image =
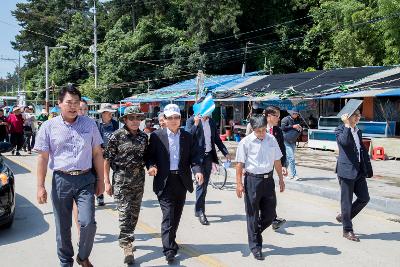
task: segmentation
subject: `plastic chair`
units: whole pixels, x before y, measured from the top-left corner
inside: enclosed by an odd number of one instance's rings
[[[372,159],[375,160],[379,159],[384,160],[385,160],[385,155],[384,148],[382,147],[374,147],[372,153]]]

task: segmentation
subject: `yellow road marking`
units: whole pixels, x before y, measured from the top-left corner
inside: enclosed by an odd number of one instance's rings
[[[215,267],[224,267],[228,265],[226,265],[214,258],[210,256],[204,255],[189,245],[180,245],[180,251],[190,257],[195,259],[208,266]],[[161,234],[155,229],[149,225],[139,220],[136,227],[147,234],[155,238],[161,238]],[[7,157],[7,159],[14,163],[14,164],[19,165],[33,173],[32,168],[26,164],[22,162],[18,162]],[[110,207],[105,206],[107,207],[101,208],[107,211],[114,216],[118,216],[118,212]],[[47,181],[52,179],[50,172],[47,172],[46,179]],[[182,242],[177,241],[178,244]]]
[[[215,267],[223,267],[228,266],[213,257],[206,255],[203,254],[191,246],[189,245],[179,245],[180,249],[180,252],[184,253],[190,257],[195,259],[208,266]],[[161,238],[161,234],[157,232],[159,231],[158,230],[140,220],[139,220],[136,227],[154,238]],[[115,216],[118,216],[118,212],[114,209],[110,207],[106,206],[103,209]],[[177,242],[179,244],[181,243],[178,239]]]

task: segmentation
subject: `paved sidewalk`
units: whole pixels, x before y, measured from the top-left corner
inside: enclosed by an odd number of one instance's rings
[[[337,153],[330,151],[315,150],[307,148],[299,147],[296,151],[296,157],[297,171],[301,179],[297,181],[286,179],[287,188],[306,193],[313,194],[332,199],[339,200],[340,198],[338,180],[335,171]],[[384,161],[372,161],[374,172],[374,177],[367,180],[371,199],[369,207],[392,214],[400,215],[400,161],[392,160]],[[231,154],[235,155],[235,151],[237,144],[236,142],[225,142]],[[235,180],[235,169],[230,167],[228,180],[231,185]]]

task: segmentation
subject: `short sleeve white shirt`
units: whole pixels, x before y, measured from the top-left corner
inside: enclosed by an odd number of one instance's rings
[[[241,140],[238,146],[236,156],[236,162],[245,164],[245,171],[254,174],[263,174],[271,172],[273,168],[275,160],[280,160],[283,155],[276,140],[274,136],[267,134],[263,140],[258,139],[254,133],[254,132]]]

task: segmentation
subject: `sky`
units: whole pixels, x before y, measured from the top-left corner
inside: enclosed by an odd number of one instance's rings
[[[19,31],[20,27],[15,19],[11,14],[11,10],[14,10],[16,7],[16,3],[23,2],[27,1],[15,0],[1,0],[0,17],[0,58],[9,58],[18,59],[18,51],[13,50],[10,42],[14,40]],[[8,72],[12,73],[16,66],[14,62],[8,61],[0,60],[0,77],[4,78]],[[24,61],[21,55],[21,67]]]

